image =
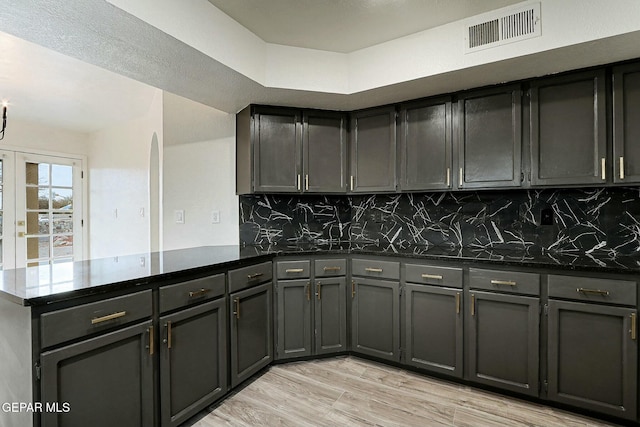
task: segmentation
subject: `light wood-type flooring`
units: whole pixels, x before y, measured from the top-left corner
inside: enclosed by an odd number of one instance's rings
[[[613,426],[597,420],[541,405],[419,375],[415,373],[353,357],[334,358],[275,365],[240,391],[225,400],[211,412],[199,415],[185,425],[194,427],[235,426],[290,426],[294,427],[317,426],[538,426],[548,427],[561,426]]]

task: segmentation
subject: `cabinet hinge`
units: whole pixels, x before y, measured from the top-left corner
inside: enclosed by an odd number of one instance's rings
[[[84,171],[81,171],[81,179],[85,178],[84,177]]]
[[[41,367],[39,362],[36,362],[34,367],[35,369],[35,376],[38,381],[41,379]]]
[[[543,382],[544,391],[547,392],[548,392],[548,382],[549,381],[545,380]]]

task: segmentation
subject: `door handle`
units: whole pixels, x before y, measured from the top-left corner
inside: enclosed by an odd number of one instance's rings
[[[354,298],[356,293],[355,290],[355,281],[352,281],[352,291],[351,289],[352,298]]]
[[[460,302],[461,296],[460,292],[458,292],[455,297],[456,307],[456,314],[459,314],[460,312]]]
[[[317,285],[317,299],[320,300],[321,300],[321,282],[318,282]]]
[[[471,315],[474,316],[475,316],[475,295],[473,294],[471,294]]]
[[[630,321],[631,325],[630,332],[631,338],[632,340],[636,340],[637,336],[636,314],[632,313],[630,316]]]

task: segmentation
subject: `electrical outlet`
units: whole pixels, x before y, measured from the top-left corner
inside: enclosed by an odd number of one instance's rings
[[[220,211],[217,210],[213,210],[211,216],[211,222],[215,224],[220,223]]]
[[[140,217],[143,217],[143,219],[145,215],[145,211],[144,207],[142,207],[139,209],[139,213]]]
[[[180,224],[184,224],[185,220],[184,214],[184,210],[175,210],[174,213],[175,223]]]

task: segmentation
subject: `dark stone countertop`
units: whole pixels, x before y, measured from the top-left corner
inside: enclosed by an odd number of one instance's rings
[[[148,284],[155,281],[168,280],[186,273],[195,273],[216,268],[233,268],[249,261],[259,262],[261,258],[269,259],[276,255],[322,255],[341,254],[397,256],[428,260],[472,262],[494,265],[512,265],[520,267],[551,268],[573,271],[598,272],[617,274],[640,274],[640,255],[613,256],[609,253],[544,253],[532,254],[527,252],[451,247],[433,247],[419,246],[407,247],[379,246],[346,242],[334,244],[310,244],[263,246],[211,246],[65,263],[0,271],[0,297],[24,306],[35,306],[94,294],[114,291]]]

